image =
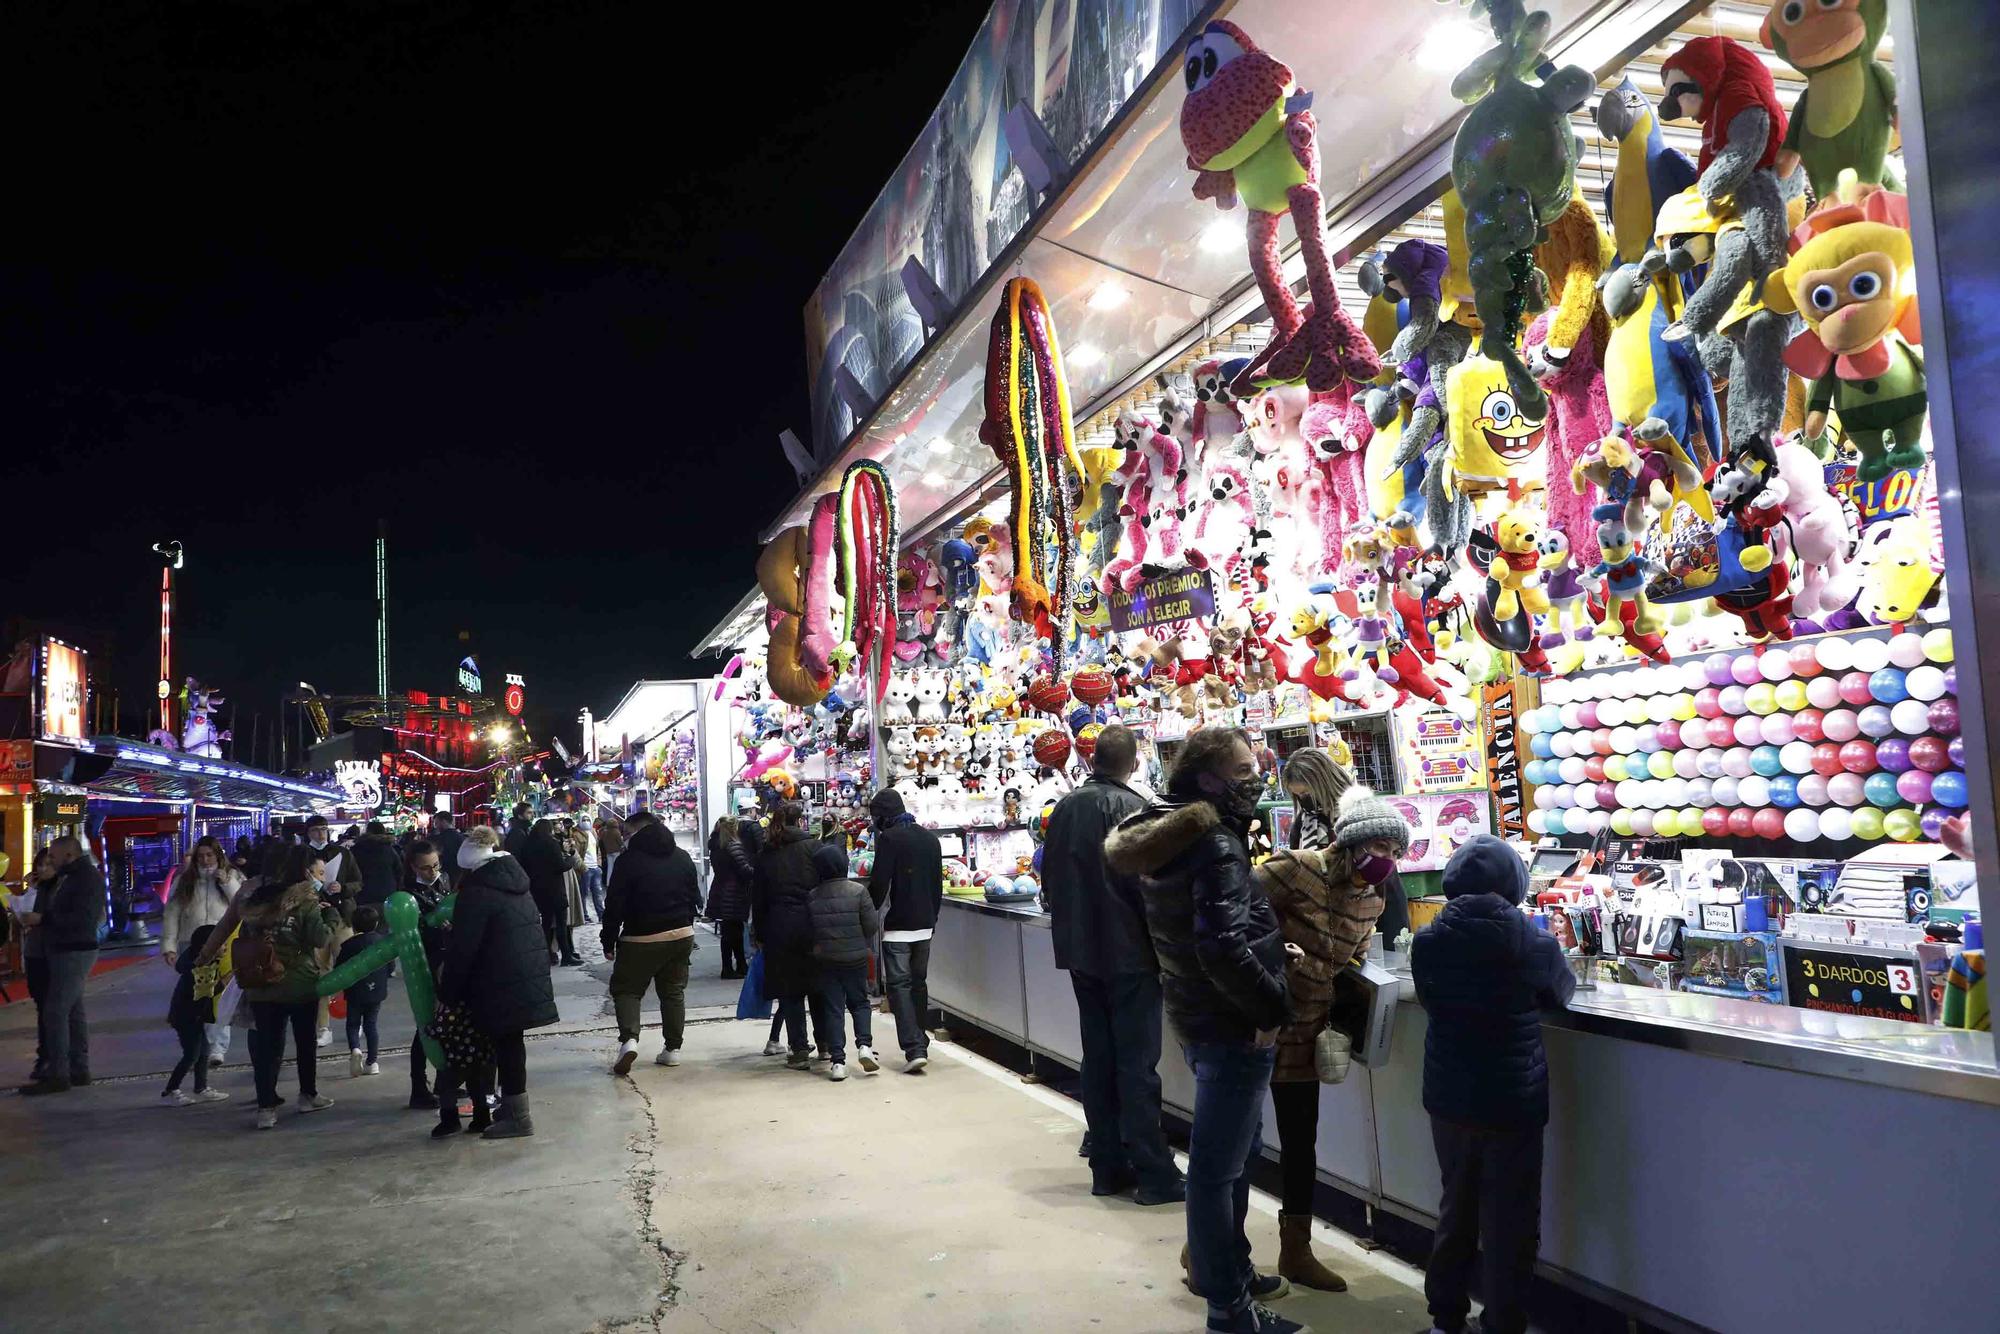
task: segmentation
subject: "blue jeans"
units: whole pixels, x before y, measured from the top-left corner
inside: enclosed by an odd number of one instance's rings
[[[863,962],[850,965],[819,964],[819,993],[817,997],[832,1060],[837,1063],[845,1062],[847,1021],[851,1016],[857,1047],[872,1047],[871,1013],[866,992],[867,964]]]
[[[605,887],[604,874],[600,867],[585,867],[581,873],[580,895],[585,915],[601,921],[603,916]]]
[[[1259,1048],[1249,1044],[1183,1044],[1184,1056],[1197,1081],[1187,1169],[1186,1212],[1191,1273],[1195,1288],[1207,1299],[1212,1317],[1233,1315],[1251,1303],[1249,1286],[1254,1276],[1250,1246],[1244,1231],[1250,1191],[1248,1165],[1261,1151],[1262,1111],[1276,1057],[1276,1047]]]
[[[371,1064],[377,1061],[379,1046],[378,1018],[382,1003],[378,1001],[371,1005],[360,1005],[350,999],[345,1023],[347,1045],[350,1051],[360,1049],[362,1036],[366,1038],[366,1061]]]
[[[929,1037],[926,1026],[929,1010],[927,974],[931,940],[911,942],[884,942],[882,949],[882,971],[886,990],[896,1025],[898,1042],[906,1059],[927,1055]]]

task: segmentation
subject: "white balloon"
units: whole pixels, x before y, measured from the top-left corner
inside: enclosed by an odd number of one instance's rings
[[[1585,782],[1587,776],[1586,761],[1580,757],[1572,755],[1561,760],[1558,769],[1562,781],[1567,784],[1580,784]]]
[[[1813,747],[1809,742],[1794,740],[1782,746],[1780,750],[1780,761],[1787,773],[1801,775],[1811,772]]]
[[[1531,832],[1538,834],[1546,834],[1548,830],[1548,821],[1546,813],[1540,809],[1529,811],[1527,818],[1527,825]]]
[[[1563,727],[1569,729],[1575,729],[1581,726],[1582,705],[1573,702],[1562,704],[1559,711],[1559,716]]]
[[[1843,673],[1855,666],[1855,649],[1853,641],[1837,636],[1829,636],[1818,643],[1818,661],[1824,672]]]
[[[1620,725],[1611,729],[1611,741],[1614,754],[1629,755],[1635,752],[1638,746],[1638,733],[1632,726]]]
[[[1685,804],[1686,781],[1678,778],[1661,780],[1664,805],[1677,808]]]
[[[1853,656],[1852,669],[1870,674],[1888,665],[1890,655],[1887,641],[1880,639],[1863,639],[1853,641]]]
[[[1796,842],[1807,842],[1817,839],[1820,834],[1820,814],[1810,808],[1800,807],[1787,811],[1784,824],[1786,837]]]
[[[1598,704],[1597,712],[1599,725],[1605,727],[1613,727],[1627,722],[1627,708],[1622,700],[1607,698]]]
[[[1912,669],[1926,661],[1921,635],[1906,631],[1892,637],[1888,642],[1889,662],[1899,668]]]
[[[1642,809],[1632,812],[1632,822],[1635,835],[1642,837],[1652,837],[1656,831],[1656,822],[1655,813],[1651,810]]]
[[[1698,752],[1698,768],[1701,776],[1713,780],[1722,778],[1726,771],[1725,750],[1711,746]]]
[[[1912,736],[1921,736],[1929,730],[1928,705],[1921,699],[1913,698],[1900,701],[1891,708],[1891,722],[1896,731]]]
[[[1682,749],[1674,754],[1674,767],[1676,775],[1683,780],[1695,780],[1700,772],[1699,761],[1701,752],[1687,749]]]
[[[1834,806],[1818,811],[1819,836],[1832,841],[1843,841],[1849,838],[1852,830],[1851,813],[1842,807]]]
[[[1587,810],[1596,808],[1599,804],[1596,784],[1585,782],[1576,785],[1575,798],[1576,806]]]
[[[1684,800],[1689,806],[1704,807],[1713,802],[1713,784],[1708,778],[1694,778],[1687,781],[1684,793]]]
[[[1628,779],[1615,784],[1615,793],[1620,806],[1629,809],[1641,806],[1644,789],[1643,784],[1640,780]]]
[[[1555,785],[1544,784],[1535,789],[1533,801],[1537,809],[1542,810],[1554,809],[1557,804],[1555,797]]]
[[[1927,702],[1942,697],[1945,692],[1945,680],[1943,670],[1927,663],[1910,669],[1906,674],[1905,686],[1912,699]]]
[[[1731,807],[1739,805],[1739,780],[1733,777],[1723,776],[1712,781],[1712,803],[1718,806]]]
[[[1738,803],[1745,806],[1760,807],[1769,804],[1770,784],[1768,779],[1760,775],[1753,774],[1740,780],[1738,786]]]
[[[1775,683],[1786,679],[1792,675],[1788,652],[1780,650],[1763,653],[1757,659],[1758,667],[1763,678],[1767,681]]]
[[[1686,692],[1696,692],[1708,685],[1704,663],[1699,659],[1685,660],[1677,666],[1676,674],[1678,686]]]
[[[1665,695],[1655,695],[1648,701],[1647,718],[1654,723],[1662,723],[1673,719],[1673,697]]]
[[[1559,759],[1575,756],[1576,739],[1572,733],[1559,731],[1550,735],[1549,742],[1552,756]]]

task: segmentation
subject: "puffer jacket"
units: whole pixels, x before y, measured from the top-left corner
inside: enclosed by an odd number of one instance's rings
[[[1282,1027],[1291,1017],[1287,995],[1285,943],[1271,905],[1253,884],[1243,832],[1221,818],[1212,803],[1167,801],[1128,818],[1105,841],[1105,864],[1116,874],[1139,878],[1148,928],[1159,963],[1167,1014],[1182,1042],[1249,1044],[1258,1030]]]
[[[1546,1125],[1549,1107],[1547,1063],[1541,1032],[1541,1011],[1562,1006],[1574,992],[1575,981],[1555,939],[1537,929],[1518,908],[1527,888],[1527,872],[1517,853],[1499,840],[1479,835],[1455,854],[1445,873],[1446,907],[1411,943],[1411,965],[1417,997],[1428,1014],[1422,1099],[1427,1112],[1446,1121],[1499,1130],[1526,1130]]]
[[[865,963],[873,950],[873,940],[880,927],[880,917],[867,890],[859,882],[843,877],[820,882],[812,892],[810,905],[813,931],[813,955],[821,963],[836,966],[851,966]]]
[[[243,876],[233,868],[225,867],[216,879],[204,884],[190,867],[177,878],[162,910],[160,938],[163,950],[178,954],[187,952],[192,934],[202,926],[215,926],[221,922],[243,884]],[[193,879],[185,896],[182,892],[182,880]]]
[[[1258,865],[1253,874],[1277,915],[1285,942],[1300,946],[1304,957],[1293,960],[1287,972],[1293,1020],[1280,1031],[1273,1082],[1310,1082],[1318,1079],[1314,1047],[1335,995],[1335,979],[1362,953],[1385,904],[1380,888],[1355,879],[1347,852],[1332,849],[1279,852]]]
[[[442,1001],[466,1007],[477,1027],[489,1035],[503,1035],[553,1024],[558,1020],[540,914],[529,892],[529,878],[514,857],[501,853],[462,873],[437,994]]]
[[[369,833],[357,840],[351,855],[359,870],[360,886],[356,894],[356,904],[381,905],[397,889],[402,869],[402,859],[393,840],[386,835]]]
[[[1051,921],[1056,968],[1094,977],[1113,977],[1132,973],[1153,974],[1158,971],[1138,896],[1105,872],[1104,847],[1107,836],[1125,819],[1145,809],[1147,802],[1124,783],[1095,774],[1057,803],[1049,819],[1043,848],[1042,879]]]
[[[719,831],[711,834],[708,845],[712,875],[706,906],[707,917],[720,922],[743,922],[749,918],[751,886],[755,866],[741,836],[724,839]]]
[[[774,999],[794,999],[809,996],[817,977],[812,962],[813,931],[811,897],[820,879],[811,862],[816,843],[802,828],[771,829],[765,849],[757,856],[752,891],[752,927],[765,956],[765,992]]]
[[[243,989],[244,998],[254,1003],[301,1004],[317,1000],[317,983],[321,976],[320,951],[330,941],[341,920],[339,911],[322,900],[312,881],[302,881],[264,901],[244,901],[240,911],[240,933],[245,940],[268,934],[276,957],[285,970],[283,976],[270,987]]]
[[[691,926],[701,906],[698,875],[692,859],[678,845],[670,829],[660,823],[648,823],[635,832],[614,868],[605,903],[601,936],[608,952],[615,952],[617,940],[623,935],[644,936]]]

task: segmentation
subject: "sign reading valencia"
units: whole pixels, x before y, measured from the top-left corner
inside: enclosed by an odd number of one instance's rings
[[[1129,592],[1117,589],[1107,600],[1111,628],[1120,633],[1178,621],[1214,616],[1215,605],[1210,575],[1207,570],[1187,568],[1152,577]]]

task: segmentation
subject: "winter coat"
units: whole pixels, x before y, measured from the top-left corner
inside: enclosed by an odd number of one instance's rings
[[[432,834],[430,840],[438,852],[442,874],[447,882],[454,883],[462,873],[457,864],[458,853],[466,835],[454,828],[440,830]]]
[[[885,931],[934,930],[943,897],[942,851],[938,837],[913,819],[902,815],[890,826],[877,832],[868,888],[877,910],[883,912],[883,927]]]
[[[509,821],[503,835],[501,850],[517,858],[532,832],[533,821],[516,818]]]
[[[388,995],[390,975],[394,965],[392,960],[345,989],[344,995],[350,1007],[380,1006]],[[342,965],[379,942],[388,939],[388,932],[378,930],[350,937],[339,949],[336,964]]]
[[[1314,1045],[1333,1001],[1336,977],[1364,951],[1385,902],[1379,888],[1354,878],[1348,853],[1330,849],[1323,851],[1280,852],[1257,866],[1253,876],[1276,912],[1285,942],[1300,946],[1305,957],[1293,960],[1286,973],[1293,1020],[1280,1031],[1273,1082],[1309,1082],[1318,1079]]]
[[[358,867],[361,882],[356,895],[357,904],[381,905],[397,889],[402,870],[401,861],[394,842],[386,834],[366,834],[356,842],[352,856]]]
[[[753,860],[741,837],[725,838],[717,831],[710,835],[708,846],[712,874],[705,911],[711,919],[722,922],[743,922],[749,917],[751,885],[754,874]]]
[[[822,881],[812,892],[810,904],[813,934],[813,955],[821,963],[832,966],[848,966],[864,964],[873,952],[875,934],[880,928],[880,918],[866,889],[858,882],[844,878]]]
[[[1253,883],[1243,833],[1206,801],[1178,802],[1169,800],[1131,817],[1112,832],[1105,845],[1106,866],[1115,874],[1139,877],[1149,933],[1160,965],[1166,1012],[1182,1042],[1250,1044],[1258,1030],[1279,1028],[1289,1020],[1284,942],[1273,907]]]
[[[443,960],[449,927],[434,927],[425,920],[453,891],[451,881],[441,873],[439,880],[431,886],[422,885],[412,876],[406,876],[401,889],[416,900],[419,913],[418,929],[426,957],[434,973]]]
[[[195,958],[185,945],[180,951],[175,966],[177,976],[174,991],[170,999],[167,1021],[169,1025],[177,1029],[190,1024],[206,1024],[215,1022],[214,999],[210,996],[196,997]]]
[[[198,928],[220,923],[243,883],[243,877],[231,867],[224,867],[215,880],[204,884],[191,866],[177,878],[162,911],[160,940],[164,951],[182,954],[188,950],[190,938]],[[185,898],[181,892],[183,879],[194,880]]]
[[[42,946],[51,953],[97,949],[106,913],[106,885],[101,871],[88,856],[78,855],[57,874],[52,886],[44,888],[38,896],[36,910],[42,917],[40,928]]]
[[[518,852],[513,853],[529,882],[530,893],[539,910],[552,916],[566,913],[566,889],[563,876],[570,864],[555,836],[547,833],[530,833],[522,842]]]
[[[249,940],[269,936],[277,959],[283,968],[283,976],[270,987],[244,988],[244,998],[254,1003],[303,1004],[317,1001],[317,983],[322,974],[320,951],[330,941],[341,922],[339,910],[323,900],[311,881],[302,881],[260,902],[255,895],[240,905],[240,939]]]
[[[776,1000],[807,998],[815,984],[816,974],[812,960],[813,932],[811,898],[820,880],[811,863],[816,842],[801,828],[778,828],[771,830],[766,847],[756,860],[752,886],[752,928],[765,956],[764,992]]]
[[[1056,804],[1049,819],[1043,847],[1042,882],[1052,921],[1052,936],[1056,968],[1094,977],[1158,973],[1158,965],[1147,930],[1142,900],[1131,882],[1114,884],[1104,865],[1104,840],[1123,820],[1146,808],[1146,801],[1124,783],[1094,775]]]
[[[500,853],[462,875],[437,994],[446,1003],[467,1008],[476,1027],[490,1035],[505,1035],[558,1022],[548,958],[539,912],[529,892],[529,879],[515,858]]]
[[[1414,937],[1410,954],[1416,993],[1428,1016],[1422,1096],[1426,1110],[1440,1119],[1483,1128],[1524,1131],[1546,1125],[1549,1107],[1547,1065],[1541,1030],[1541,1011],[1563,1006],[1574,992],[1575,980],[1554,938],[1538,930],[1518,908],[1528,886],[1525,866],[1508,845],[1482,835],[1460,849],[1446,870],[1445,887],[1449,900],[1439,916]],[[1478,874],[1453,877],[1461,868]]]
[[[678,846],[672,831],[663,824],[651,823],[637,830],[614,868],[603,911],[601,937],[607,953],[613,953],[620,936],[645,936],[692,926],[701,906],[698,873],[690,856]]]
[[[350,922],[361,885],[360,865],[352,849],[332,841],[317,851],[304,842],[289,849],[280,882],[288,885],[300,883],[306,879],[306,868],[315,857],[328,862],[331,875],[329,889],[338,888],[337,910],[343,922]],[[331,865],[337,859],[338,866]]]

